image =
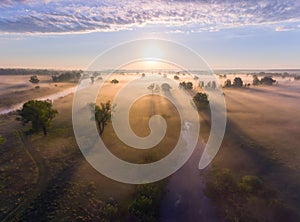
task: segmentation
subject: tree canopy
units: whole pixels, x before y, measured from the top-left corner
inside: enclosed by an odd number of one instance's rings
[[[192,90],[193,88],[193,83],[191,82],[186,82],[184,81],[179,83],[179,87],[187,90]]]
[[[91,109],[93,113],[94,111],[94,117],[97,124],[97,125],[100,135],[102,135],[104,131],[104,129],[107,124],[111,119],[111,113],[112,109],[110,101],[105,102],[107,103],[101,103],[100,106],[99,106],[95,104],[91,104]]]
[[[200,93],[198,92],[193,98],[193,100],[198,110],[200,110],[204,108],[206,108],[209,103],[208,96],[206,93]]]
[[[260,80],[258,79],[257,75],[254,75],[253,78],[253,85],[259,85],[260,84]]]
[[[53,75],[52,78],[53,82],[59,82],[72,81],[76,82],[80,79],[82,71],[68,71],[63,73],[62,73],[59,75]]]
[[[232,86],[231,80],[229,79],[228,79],[224,82],[224,87],[227,87],[225,88],[230,87]]]
[[[39,83],[40,80],[38,79],[37,75],[32,75],[34,76],[31,76],[29,80],[30,82],[35,84]]]
[[[52,102],[49,100],[44,101],[36,100],[31,100],[25,103],[24,102],[22,109],[18,110],[17,112],[20,117],[17,118],[17,120],[22,121],[24,125],[25,124],[31,122],[32,128],[31,130],[34,132],[38,132],[41,128],[43,131],[44,135],[47,135],[47,128],[52,120],[57,114],[57,110],[53,109],[52,106]]]
[[[243,87],[243,82],[241,78],[239,77],[235,77],[233,82],[233,86],[236,87]]]
[[[271,85],[277,81],[271,78],[273,77],[264,76],[266,77],[263,77],[260,81],[261,84],[266,85]]]
[[[110,83],[114,84],[118,84],[120,82],[116,79],[114,79],[110,81],[112,82]]]

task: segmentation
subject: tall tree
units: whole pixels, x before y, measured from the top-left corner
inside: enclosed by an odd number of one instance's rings
[[[241,78],[240,77],[236,77],[235,79],[234,77],[233,86],[236,87],[242,87],[243,86],[243,82]]]
[[[91,104],[92,113],[93,111],[94,113],[95,120],[97,124],[97,125],[100,135],[102,135],[104,131],[104,129],[107,124],[111,119],[111,113],[112,109],[110,101],[105,102],[107,103],[101,103],[100,106],[93,104]]]
[[[225,88],[230,87],[232,86],[231,80],[229,79],[228,79],[224,82],[224,87],[227,87]]]
[[[31,122],[33,132],[38,132],[41,128],[43,131],[44,135],[47,135],[47,128],[52,120],[57,114],[57,110],[53,109],[52,106],[52,102],[49,100],[44,101],[36,100],[31,100],[25,103],[24,102],[22,109],[18,110],[17,112],[19,116],[16,120],[22,121],[24,125],[25,124],[29,122]]]
[[[260,80],[258,79],[257,75],[253,75],[253,85],[259,85],[260,84]]]
[[[193,100],[198,110],[201,110],[207,108],[208,104],[209,104],[208,95],[205,93],[201,93],[197,92],[193,98]]]

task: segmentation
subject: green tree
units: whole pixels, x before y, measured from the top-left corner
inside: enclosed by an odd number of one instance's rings
[[[243,86],[243,82],[241,78],[240,77],[236,77],[235,79],[234,77],[233,86],[236,87],[242,87]]]
[[[271,77],[265,76],[267,77],[263,77],[260,81],[261,84],[266,85],[271,85],[277,81],[271,78],[273,77]]]
[[[111,113],[112,109],[110,101],[105,102],[107,103],[101,103],[100,106],[93,104],[91,104],[91,109],[94,114],[94,117],[97,124],[100,135],[102,135],[104,131],[104,129],[107,124],[111,119]]]
[[[258,79],[257,75],[254,75],[253,78],[253,85],[259,85],[260,84],[260,80]]]
[[[116,79],[114,79],[110,81],[112,82],[110,83],[114,84],[118,84],[120,82]]]
[[[32,75],[34,76],[31,76],[29,80],[30,82],[35,84],[39,83],[40,80],[38,79],[37,75]]]
[[[192,90],[193,89],[193,85],[192,82],[186,82],[184,81],[179,83],[179,87],[187,90]]]
[[[174,77],[175,80],[179,80],[179,78],[176,74]]]
[[[204,108],[206,108],[209,103],[208,96],[206,93],[200,93],[198,92],[193,98],[193,100],[198,110],[200,110]]]
[[[224,82],[224,87],[227,87],[225,88],[230,87],[232,86],[231,80],[229,79],[228,79]]]
[[[57,110],[53,109],[52,106],[52,102],[49,100],[44,101],[36,100],[31,100],[25,103],[24,102],[22,109],[18,110],[17,112],[19,116],[16,120],[22,121],[24,125],[25,124],[29,122],[31,122],[32,127],[31,131],[35,132],[39,131],[41,128],[43,131],[44,135],[47,135],[47,128],[52,120],[57,114]]]
[[[212,81],[211,89],[212,87],[212,89],[216,89],[217,88],[216,81]]]

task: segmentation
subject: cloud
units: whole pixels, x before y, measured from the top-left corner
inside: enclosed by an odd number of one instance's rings
[[[116,31],[133,28],[150,24],[155,24],[164,25],[168,30],[166,31],[179,30],[190,31],[194,30],[205,31],[217,31],[221,29],[248,26],[259,26],[263,25],[268,26],[275,27],[275,30],[279,30],[283,23],[296,23],[296,29],[299,29],[298,24],[300,24],[300,5],[299,1],[289,0],[284,1],[270,0],[253,0],[251,1],[241,0],[159,0],[149,1],[145,0],[141,1],[127,0],[122,1],[112,0],[99,1],[59,0],[47,0],[43,1],[35,0],[2,0],[0,3],[0,33],[70,33]]]

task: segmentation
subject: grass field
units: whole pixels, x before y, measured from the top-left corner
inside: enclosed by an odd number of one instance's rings
[[[4,137],[4,142],[0,147],[0,219],[6,221],[46,220],[81,221],[88,221],[105,219],[109,221],[123,221],[129,218],[129,208],[136,199],[138,191],[137,186],[116,182],[100,174],[85,160],[76,143],[72,125],[72,104],[73,94],[54,100],[54,107],[59,113],[50,126],[48,135],[37,134],[24,136],[22,132],[30,126],[23,126],[15,120],[16,114],[0,115],[0,135]],[[300,164],[299,143],[297,139],[300,131],[299,104],[300,82],[283,80],[278,86],[259,86],[237,89],[224,89],[227,108],[227,128],[223,142],[219,152],[211,165],[202,173],[207,174],[207,187],[215,192],[212,181],[223,180],[224,176],[239,187],[241,179],[246,175],[255,175],[263,182],[259,192],[239,195],[241,191],[234,191],[230,195],[216,197],[209,192],[207,194],[219,211],[218,217],[227,219],[238,218],[242,221],[279,221],[285,218],[295,222],[299,218],[296,209],[300,207]],[[128,147],[118,139],[110,123],[106,127],[102,138],[113,154],[127,161],[137,163],[147,163],[161,159],[171,151],[177,141],[181,127],[177,110],[170,102],[160,96],[151,95],[140,98],[130,109],[130,123],[133,130],[139,136],[149,135],[148,121],[152,114],[160,114],[165,118],[168,128],[165,138],[155,147],[148,150],[139,150]],[[1,83],[4,87],[0,93],[0,97],[11,99],[11,104],[56,92],[58,87],[67,88],[73,85],[63,84],[56,86],[47,82],[47,77],[40,82],[41,89],[33,89],[33,85],[27,83],[28,77],[20,76],[16,88],[7,86],[13,84],[7,79]],[[120,84],[105,83],[97,99],[97,104],[113,99],[117,92],[129,81],[138,77],[134,76],[115,75]],[[201,128],[201,143],[207,140],[210,124],[209,111],[200,112]],[[164,187],[172,179],[168,178],[155,184],[161,191],[169,192]],[[200,176],[188,174],[184,181],[194,181],[188,178]],[[6,107],[9,102],[1,103],[1,108]],[[189,80],[188,76],[179,76],[183,80]],[[227,78],[234,78],[233,74]],[[229,169],[229,173],[223,169]]]

